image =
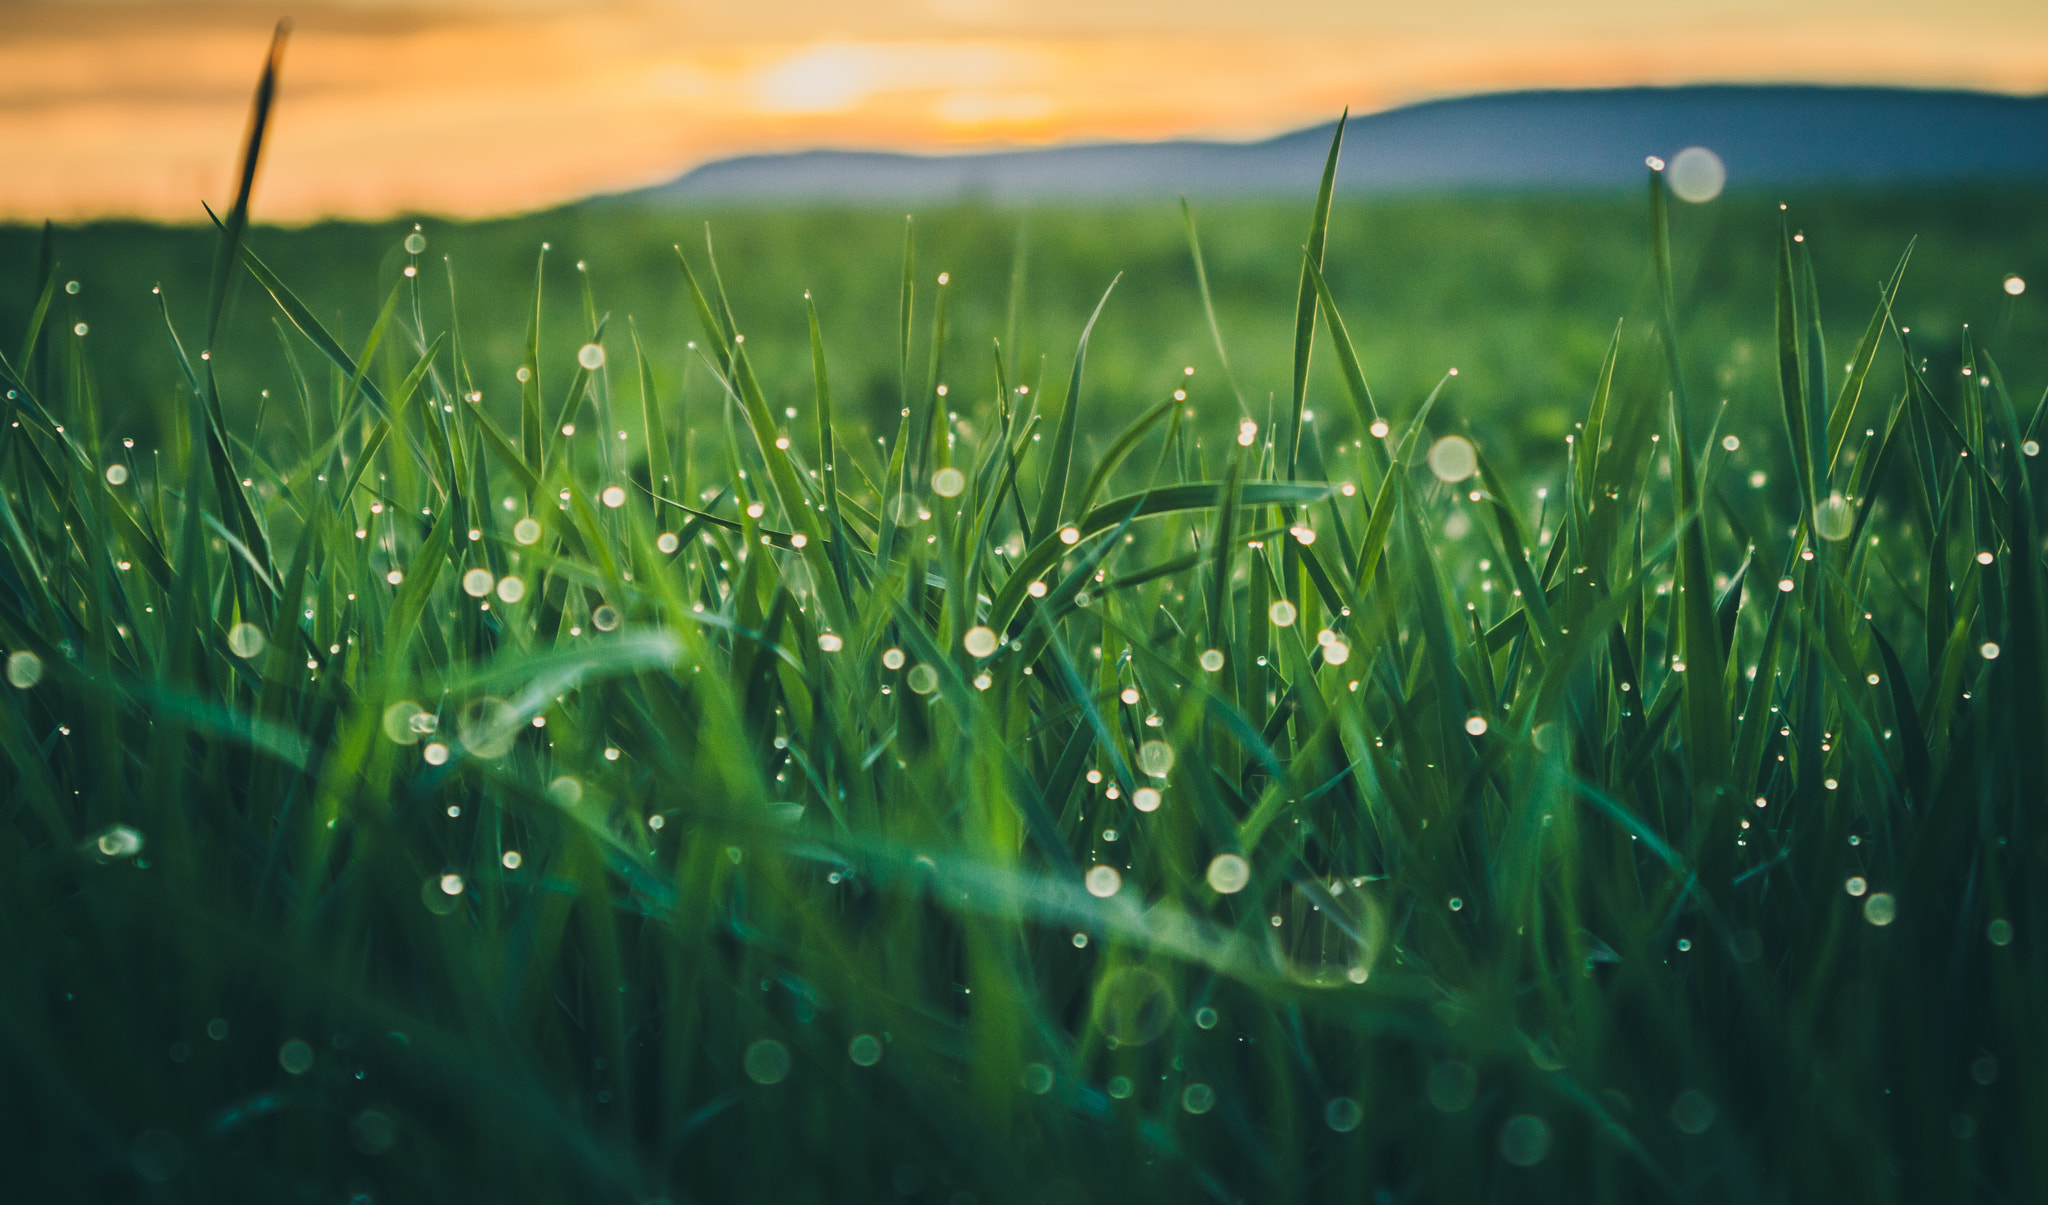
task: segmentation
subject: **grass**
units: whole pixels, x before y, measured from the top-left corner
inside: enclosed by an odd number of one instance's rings
[[[2044,548],[2031,480],[2043,406],[2015,397],[1984,342],[1936,353],[1892,316],[1916,287],[1901,247],[1863,269],[1886,299],[1829,349],[1810,249],[1787,229],[1769,249],[1776,300],[1743,312],[1775,405],[1775,437],[1732,426],[1686,360],[1662,181],[1649,178],[1650,340],[1616,334],[1582,379],[1580,417],[1539,449],[1395,392],[1375,397],[1351,335],[1374,325],[1303,258],[1264,303],[1292,349],[1282,369],[1165,371],[1120,433],[1092,373],[1111,328],[1095,325],[1045,370],[947,341],[948,293],[906,239],[885,346],[897,404],[880,441],[835,418],[830,326],[810,310],[791,348],[756,334],[706,245],[667,267],[697,321],[690,411],[632,324],[607,319],[583,275],[567,355],[529,284],[516,404],[478,384],[474,329],[429,321],[428,280],[400,274],[362,335],[345,343],[241,238],[247,193],[227,217],[201,322],[163,336],[177,374],[159,448],[124,446],[93,383],[103,340],[71,335],[55,265],[1,374],[16,421],[0,432],[0,748],[11,774],[0,830],[0,1117],[24,1198],[135,1200],[1048,1201],[2037,1200],[2046,1193],[2043,1013]],[[274,305],[285,384],[259,406],[291,439],[230,416],[209,353],[238,358],[231,314]],[[800,392],[755,357],[813,366]],[[1303,244],[1324,244],[1328,177]]]

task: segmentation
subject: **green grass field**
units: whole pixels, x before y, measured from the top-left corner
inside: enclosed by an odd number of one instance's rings
[[[477,228],[244,230],[238,204],[220,235],[117,228],[7,237],[0,477],[0,758],[0,1128],[20,1200],[1232,1202],[2031,1201],[2048,1196],[2042,793],[2048,778],[2048,617],[2036,472],[2048,362],[2035,310],[1998,287],[2044,246],[2018,195],[1810,199],[1786,213],[1761,197],[1669,214],[1656,176],[1646,198],[1329,200],[1195,214],[1107,211],[1026,215],[981,210],[900,214],[715,214],[716,254],[676,216],[598,207]]]

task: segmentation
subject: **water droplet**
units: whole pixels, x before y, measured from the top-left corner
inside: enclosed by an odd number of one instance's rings
[[[1281,627],[1292,626],[1298,616],[1298,611],[1293,603],[1285,599],[1280,599],[1272,603],[1268,610],[1269,618],[1274,625]]]
[[[680,548],[680,539],[676,533],[664,532],[657,537],[656,544],[658,550],[665,554],[673,554]]]
[[[934,692],[938,685],[938,674],[930,665],[921,664],[911,668],[906,677],[906,682],[912,691],[920,695],[927,695]]]
[[[1695,146],[1680,150],[1672,159],[1667,177],[1672,193],[1682,200],[1696,204],[1708,202],[1720,195],[1726,183],[1726,168],[1719,156],[1707,148]]]
[[[584,791],[581,783],[572,776],[564,775],[556,777],[549,785],[548,794],[559,806],[572,807],[582,801]]]
[[[1510,1163],[1519,1167],[1531,1167],[1541,1162],[1548,1153],[1551,1143],[1551,1130],[1545,1121],[1527,1114],[1514,1117],[1503,1126],[1499,1140],[1500,1154]]]
[[[1464,725],[1465,731],[1470,735],[1475,737],[1483,735],[1488,731],[1488,722],[1484,717],[1475,715],[1469,718]]]
[[[89,333],[89,325],[83,322],[79,322],[73,327],[75,336],[83,337]]]
[[[1050,1091],[1054,1082],[1054,1077],[1050,1068],[1040,1063],[1031,1063],[1024,1068],[1021,1078],[1022,1084],[1025,1090],[1035,1095],[1044,1095]]]
[[[1814,514],[1814,530],[1821,538],[1831,541],[1839,541],[1852,535],[1855,518],[1855,508],[1838,491],[1816,506]]]
[[[939,496],[949,498],[957,497],[963,492],[966,482],[965,476],[959,469],[950,466],[939,469],[932,477],[932,491]]]
[[[249,623],[238,623],[230,629],[227,642],[230,650],[236,656],[246,660],[254,658],[262,652],[267,644],[267,639],[260,629]]]
[[[21,689],[27,689],[37,684],[43,676],[44,666],[39,656],[33,652],[21,651],[9,655],[6,665],[6,675],[10,684]]]
[[[600,631],[608,632],[616,630],[620,626],[621,616],[617,609],[608,604],[598,607],[592,614],[592,624]]]
[[[843,647],[843,638],[835,633],[828,632],[820,635],[818,643],[821,650],[828,653],[840,651]]]
[[[397,1125],[390,1116],[380,1110],[370,1109],[358,1114],[350,1124],[350,1139],[357,1149],[364,1154],[374,1156],[387,1152],[395,1145]]]
[[[577,362],[585,370],[594,371],[602,367],[605,362],[605,351],[599,344],[591,343],[580,348],[577,354]]]
[[[506,850],[501,857],[501,864],[508,870],[516,870],[520,868],[523,862],[523,858],[520,852],[516,850]]]
[[[1139,788],[1133,792],[1132,799],[1133,805],[1138,811],[1148,813],[1155,811],[1161,806],[1162,800],[1161,794],[1157,789],[1148,786]]]
[[[1994,660],[1999,656],[2000,646],[1994,642],[1985,642],[1980,647],[1980,656],[1986,660]]]
[[[885,668],[893,671],[902,668],[906,661],[906,656],[900,648],[891,648],[884,651],[881,659]]]
[[[504,756],[512,750],[522,723],[514,708],[504,700],[491,696],[481,696],[466,703],[456,716],[456,734],[463,746],[479,758],[492,759]]]
[[[1477,469],[1476,452],[1472,444],[1461,436],[1445,436],[1432,445],[1428,454],[1428,463],[1433,474],[1446,483],[1456,483],[1470,477]]]
[[[987,657],[994,653],[1000,644],[1000,640],[992,629],[985,626],[976,626],[968,630],[963,639],[963,646],[970,655],[977,658]]]
[[[422,253],[426,248],[426,240],[423,234],[415,232],[406,236],[403,244],[406,251],[410,254],[416,255]]]
[[[606,507],[616,509],[622,507],[626,500],[626,491],[620,486],[614,485],[606,488],[601,495],[603,503]]]
[[[1089,936],[1084,932],[1076,932],[1072,935],[1071,942],[1076,949],[1085,949],[1089,943]]]
[[[1063,544],[1071,546],[1078,543],[1080,536],[1078,529],[1072,526],[1068,526],[1061,529],[1058,534],[1060,540]]]
[[[1106,1091],[1111,1098],[1120,1100],[1129,1098],[1134,1090],[1130,1078],[1123,1076],[1116,1076],[1111,1079],[1106,1086]]]
[[[1189,1084],[1181,1095],[1181,1103],[1184,1110],[1192,1115],[1201,1115],[1210,1111],[1216,1103],[1216,1094],[1210,1086],[1202,1083]]]
[[[1323,646],[1323,658],[1325,663],[1331,665],[1342,665],[1348,660],[1351,651],[1350,646],[1340,639],[1334,639]]]
[[[527,590],[523,580],[515,576],[507,576],[499,581],[496,588],[496,594],[501,601],[508,604],[517,604],[524,596]]]
[[[1224,654],[1220,650],[1214,649],[1204,650],[1199,659],[1199,664],[1204,671],[1211,672],[1217,672],[1221,670],[1225,662]]]
[[[534,518],[528,517],[520,520],[514,525],[513,534],[516,541],[522,545],[532,545],[540,539],[541,533],[540,525]]]
[[[1987,939],[1994,945],[2002,947],[2011,944],[2014,934],[2014,930],[2011,922],[2002,918],[1990,921],[1986,931]]]
[[[124,824],[116,824],[102,831],[92,843],[101,856],[114,859],[125,858],[139,854],[144,846],[144,836],[137,830]]]
[[[2023,294],[2026,287],[2025,281],[2017,275],[2008,275],[2003,282],[2004,291],[2009,295],[2016,296]]]
[[[1688,1089],[1676,1096],[1670,1110],[1671,1120],[1677,1129],[1688,1135],[1696,1135],[1705,1132],[1713,1123],[1717,1114],[1716,1108],[1708,1098],[1696,1090]]]
[[[1207,868],[1206,879],[1211,889],[1221,894],[1235,894],[1243,890],[1249,883],[1250,869],[1246,859],[1234,853],[1226,853],[1214,857]]]
[[[1085,888],[1090,894],[1099,898],[1108,898],[1115,895],[1121,888],[1121,875],[1114,867],[1103,865],[1096,865],[1087,872],[1084,878]]]
[[[1878,892],[1869,896],[1863,907],[1865,919],[1874,926],[1882,927],[1893,923],[1897,915],[1896,899],[1890,893]]]
[[[1103,1032],[1122,1046],[1137,1046],[1153,1042],[1166,1031],[1173,1017],[1175,1006],[1170,987],[1159,974],[1147,968],[1133,966],[1111,971],[1099,984],[1096,997],[1096,1020]]]
[[[1172,747],[1164,741],[1152,740],[1145,742],[1139,747],[1136,758],[1139,769],[1148,775],[1154,777],[1165,777],[1175,765],[1175,753]]]
[[[518,381],[524,383],[532,379],[532,372],[530,367],[526,366],[521,366],[515,372],[515,376]]]
[[[278,1061],[283,1070],[290,1075],[302,1075],[311,1069],[314,1059],[312,1047],[305,1041],[294,1038],[283,1043],[279,1050]]]
[[[848,1058],[857,1065],[864,1067],[872,1066],[879,1062],[885,1052],[882,1043],[875,1036],[868,1034],[858,1034],[850,1042],[848,1048]]]
[[[1197,1027],[1204,1030],[1213,1029],[1218,1022],[1218,1012],[1212,1007],[1204,1006],[1195,1010],[1194,1019]]]
[[[1362,1123],[1364,1114],[1361,1105],[1352,1098],[1339,1096],[1330,1100],[1324,1111],[1324,1119],[1327,1126],[1334,1132],[1347,1133],[1355,1129]]]
[[[129,470],[125,464],[116,463],[109,466],[105,471],[105,479],[110,485],[119,486],[125,483],[129,478]]]
[[[1850,876],[1845,883],[1845,892],[1853,897],[1862,897],[1868,889],[1867,880],[1861,876]]]
[[[743,1061],[745,1071],[749,1078],[763,1085],[774,1085],[785,1079],[790,1071],[791,1061],[787,1049],[779,1042],[772,1039],[760,1039],[747,1048]]]
[[[424,759],[428,764],[437,766],[445,764],[449,760],[450,752],[448,745],[438,742],[434,742],[427,745],[423,752]]]

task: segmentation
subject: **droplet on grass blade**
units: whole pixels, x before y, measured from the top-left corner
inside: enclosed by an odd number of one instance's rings
[[[893,647],[884,651],[881,660],[885,668],[891,670],[897,670],[902,668],[906,661],[906,655],[901,649]]]
[[[1140,769],[1150,777],[1164,777],[1171,771],[1175,763],[1175,752],[1171,745],[1163,741],[1154,740],[1144,742],[1137,751],[1137,762]]]
[[[848,1058],[858,1066],[867,1067],[872,1066],[879,1062],[885,1050],[879,1039],[869,1034],[858,1034],[850,1042],[848,1048]]]
[[[1430,449],[1428,456],[1429,467],[1434,475],[1446,483],[1461,482],[1477,471],[1476,452],[1472,444],[1461,436],[1451,435],[1438,440]]]
[[[128,858],[140,853],[144,846],[144,837],[138,830],[123,824],[116,824],[102,831],[93,841],[93,847],[101,856],[112,859]]]
[[[827,632],[820,635],[818,643],[821,650],[828,653],[840,651],[843,647],[843,638],[835,633]]]
[[[524,597],[526,590],[525,582],[515,576],[507,576],[499,581],[496,588],[496,594],[501,601],[508,604],[518,603]]]
[[[1671,1119],[1675,1127],[1683,1133],[1693,1135],[1704,1133],[1713,1124],[1717,1112],[1712,1102],[1704,1095],[1696,1090],[1688,1089],[1681,1092],[1675,1099],[1670,1110]]]
[[[6,673],[9,683],[17,688],[27,689],[37,684],[43,675],[44,669],[41,659],[34,652],[20,651],[10,655],[7,660]]]
[[[462,587],[465,593],[474,598],[484,598],[491,592],[494,582],[491,572],[487,569],[479,567],[468,570],[462,578]]]
[[[572,776],[563,775],[557,777],[549,784],[548,795],[557,804],[566,807],[572,807],[581,802],[583,795],[583,788],[580,782]]]
[[[230,629],[227,642],[230,650],[234,655],[243,659],[251,659],[262,653],[267,644],[267,640],[262,630],[249,623],[238,623]]]
[[[501,757],[510,752],[523,725],[515,709],[504,700],[491,696],[483,696],[467,702],[456,716],[456,733],[463,746],[474,755],[486,759]]]
[[[1347,1133],[1357,1128],[1363,1121],[1363,1109],[1355,1099],[1340,1096],[1330,1100],[1324,1111],[1324,1119],[1327,1126],[1333,1131],[1339,1133]]]
[[[587,370],[594,371],[602,367],[605,362],[605,351],[599,344],[591,343],[580,348],[577,354],[578,365]]]
[[[397,744],[406,745],[416,744],[423,733],[414,723],[415,719],[425,714],[418,704],[410,700],[401,700],[388,706],[383,713],[382,729],[387,738]]]
[[[1273,602],[1268,609],[1269,620],[1278,627],[1287,627],[1292,625],[1298,616],[1298,610],[1292,602],[1286,599],[1280,599]]]
[[[523,862],[522,854],[516,850],[506,850],[501,857],[501,864],[508,870],[516,870],[520,868]]]
[[[921,695],[929,695],[938,688],[938,674],[931,666],[921,664],[911,668],[906,677],[906,683],[914,693]]]
[[[2017,275],[2008,275],[2003,282],[2003,289],[2008,295],[2018,296],[2024,293],[2027,283]]]
[[[1209,1085],[1202,1083],[1189,1084],[1181,1096],[1181,1103],[1184,1110],[1192,1115],[1202,1115],[1210,1111],[1216,1103],[1216,1094]]]
[[[1161,794],[1157,789],[1148,786],[1139,788],[1133,792],[1132,799],[1133,806],[1139,811],[1148,813],[1155,811],[1161,806],[1162,800]]]
[[[403,244],[406,251],[410,254],[416,255],[422,253],[426,248],[427,243],[423,234],[415,232],[406,236]]]
[[[1026,1091],[1036,1095],[1044,1095],[1050,1091],[1054,1082],[1054,1077],[1050,1068],[1040,1063],[1032,1063],[1025,1067],[1021,1076],[1022,1085]]]
[[[515,524],[513,531],[514,538],[520,545],[531,545],[537,542],[541,535],[541,525],[531,517],[521,519]]]
[[[615,509],[622,507],[626,500],[626,491],[620,486],[614,485],[606,488],[601,495],[604,506]]]
[[[281,1067],[286,1073],[295,1076],[304,1074],[311,1069],[314,1061],[314,1054],[310,1044],[301,1039],[293,1038],[283,1043],[279,1050],[278,1060]]]
[[[1996,946],[2005,946],[2010,944],[2013,939],[2014,931],[2011,922],[2002,918],[1990,921],[1986,931],[1987,939]]]
[[[1211,672],[1217,672],[1221,670],[1225,662],[1224,654],[1220,650],[1214,649],[1204,650],[1199,659],[1199,664],[1204,671]]]
[[[1816,506],[1814,514],[1814,530],[1823,540],[1836,541],[1848,538],[1852,534],[1855,517],[1855,508],[1838,491]]]
[[[665,554],[671,554],[677,551],[680,546],[680,539],[676,533],[664,532],[657,537],[656,544],[658,550]]]
[[[1533,1167],[1544,1159],[1551,1147],[1551,1130],[1547,1123],[1540,1118],[1527,1114],[1514,1117],[1503,1126],[1499,1140],[1500,1153],[1505,1160],[1518,1167]]]
[[[984,626],[976,626],[969,629],[963,639],[963,646],[970,655],[977,658],[987,657],[994,653],[999,646],[1000,640],[991,628]]]
[[[1235,894],[1242,891],[1249,884],[1250,870],[1247,862],[1240,854],[1226,853],[1214,857],[1207,868],[1206,880],[1211,889],[1221,894]]]
[[[1897,917],[1897,904],[1895,899],[1890,893],[1879,892],[1873,894],[1865,901],[1863,909],[1865,919],[1874,926],[1880,927],[1889,926]]]
[[[1084,877],[1085,888],[1090,894],[1099,898],[1108,898],[1117,894],[1121,886],[1121,875],[1114,867],[1103,865],[1096,865],[1089,870]]]
[[[119,486],[125,483],[129,476],[129,470],[125,464],[116,463],[109,466],[105,472],[105,478],[110,485]]]
[[[1173,1017],[1175,1006],[1170,987],[1160,975],[1145,967],[1127,966],[1108,973],[1098,989],[1098,1022],[1104,1032],[1121,1046],[1137,1046],[1153,1042],[1165,1032]]]
[[[959,469],[949,466],[937,470],[932,479],[932,488],[934,493],[941,497],[950,498],[959,496],[964,490],[966,479],[964,474]]]
[[[1708,202],[1719,196],[1726,184],[1726,168],[1719,156],[1707,148],[1695,146],[1680,150],[1671,160],[1667,177],[1672,193],[1682,200],[1696,204]]]
[[[608,632],[616,630],[621,625],[621,616],[617,609],[608,604],[598,607],[592,614],[592,624],[600,631]]]
[[[762,1085],[772,1085],[782,1082],[789,1074],[791,1062],[787,1049],[779,1042],[772,1039],[761,1039],[748,1046],[743,1059],[744,1069],[749,1078]]]

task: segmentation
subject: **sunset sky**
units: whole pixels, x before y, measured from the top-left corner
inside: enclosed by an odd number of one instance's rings
[[[1907,84],[2024,93],[2048,92],[2048,4],[2038,0],[1750,0],[1437,0],[1416,4],[1323,0],[472,0],[316,0],[287,7],[200,0],[0,2],[0,222],[124,215],[189,222],[226,197],[253,84],[275,19],[294,18],[272,144],[257,194],[258,219],[285,222],[418,211],[466,217],[512,211],[662,181],[706,160],[755,151],[830,146],[934,151],[1063,141],[1193,136],[1253,139],[1327,118],[1345,106],[1368,112],[1422,99],[1506,89],[1732,81]]]

